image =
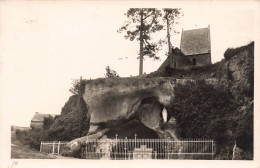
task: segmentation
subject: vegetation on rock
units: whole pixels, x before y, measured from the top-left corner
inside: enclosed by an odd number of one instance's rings
[[[74,79],[72,83],[72,87],[68,90],[74,95],[78,95],[79,97],[83,97],[82,96],[85,90],[86,80],[81,77],[79,78],[81,79]]]
[[[118,73],[114,70],[110,69],[110,68],[108,65],[106,68],[106,72],[105,76],[108,78],[120,77],[119,76],[119,74],[116,74]]]
[[[88,113],[88,109],[82,97],[79,98],[77,95],[72,95],[74,96],[71,96],[62,109],[61,114],[55,121],[53,125],[51,126],[49,131],[48,134],[50,140],[70,141],[76,138],[84,136],[88,133],[89,125],[89,120],[90,118]]]
[[[234,56],[240,52],[247,50],[245,49],[249,47],[252,48],[254,48],[254,42],[249,43],[248,45],[239,47],[237,48],[229,48],[225,51],[224,56],[225,59],[228,60],[232,58]]]
[[[249,97],[245,94],[240,93],[239,97],[244,99],[243,103],[238,102],[234,95],[228,87],[222,86],[214,86],[201,81],[195,82],[188,82],[185,84],[180,84],[176,86],[174,92],[175,96],[171,104],[168,108],[170,113],[176,120],[176,133],[182,138],[208,138],[213,139],[216,143],[216,159],[232,159],[232,151],[235,143],[240,150],[240,159],[253,159],[253,97]]]

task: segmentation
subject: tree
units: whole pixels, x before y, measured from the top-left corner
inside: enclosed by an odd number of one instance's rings
[[[171,47],[172,49],[171,40],[171,32],[173,28],[174,34],[180,33],[174,29],[173,24],[176,23],[176,24],[178,23],[177,20],[178,19],[180,18],[181,10],[180,8],[172,9],[174,8],[164,8],[163,11],[164,11],[164,15],[163,18],[164,22],[166,22],[167,37],[168,47],[168,55],[172,54],[171,53]]]
[[[140,41],[140,48],[139,55],[138,59],[140,60],[139,65],[139,75],[143,75],[143,62],[144,56],[147,56],[151,58],[158,59],[160,58],[154,54],[156,54],[156,53],[159,49],[158,43],[152,42],[151,34],[163,29],[163,26],[159,23],[159,19],[162,15],[160,10],[153,8],[132,8],[127,11],[126,15],[128,19],[125,23],[125,25],[121,27],[118,31],[119,33],[126,32],[125,38],[130,40],[131,41],[136,40]]]
[[[53,125],[52,124],[48,132],[48,134],[49,140],[53,140],[70,141],[72,140],[86,135],[88,132],[90,124],[90,113],[88,112],[88,108],[86,103],[85,102],[82,97],[80,98],[76,95],[72,95],[62,108],[61,114],[55,121]]]
[[[119,76],[115,70],[110,69],[110,68],[108,65],[106,68],[106,72],[105,76],[109,78],[118,77],[119,77]]]
[[[44,118],[43,123],[43,129],[46,130],[50,128],[50,126],[54,123],[54,119],[50,114],[49,116]]]
[[[211,127],[213,127],[215,121],[226,119],[235,111],[237,106],[233,100],[232,94],[227,90],[219,86],[218,87],[208,84],[204,81],[198,81],[197,83],[189,82],[183,85],[176,85],[175,96],[171,103],[172,107],[170,111],[170,114],[175,117],[176,120],[177,130],[176,130],[180,137],[185,138],[191,138],[189,137],[198,138],[204,138],[202,137],[212,138],[213,131],[209,131]]]
[[[80,97],[83,95],[86,83],[86,80],[81,77],[79,78],[81,79],[74,79],[72,83],[73,86],[68,90],[74,95],[78,95]]]

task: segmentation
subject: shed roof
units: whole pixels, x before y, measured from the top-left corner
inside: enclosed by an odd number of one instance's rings
[[[31,121],[35,121],[38,122],[36,121],[41,122],[43,121],[45,117],[49,117],[50,116],[54,117],[57,115],[53,114],[44,114],[37,112],[36,111]]]
[[[210,29],[209,27],[207,28],[203,28],[190,30],[186,30],[182,32],[180,50],[186,55],[194,55],[201,54],[210,53],[211,49],[210,42]]]

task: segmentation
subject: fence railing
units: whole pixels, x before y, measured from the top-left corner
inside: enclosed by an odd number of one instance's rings
[[[88,139],[86,145],[83,150],[83,157],[87,159],[111,159],[115,160],[148,159],[205,159],[210,160],[208,159],[213,159],[214,155],[214,140],[190,139],[182,140],[178,141],[170,139],[125,139]]]
[[[46,153],[57,154],[55,155],[60,155],[63,150],[65,146],[68,142],[54,141],[48,141],[46,142],[42,141],[41,144],[40,148],[40,152]]]
[[[209,160],[214,158],[214,140],[198,139],[187,139],[183,140],[163,139],[126,139],[115,139],[88,139],[82,149],[82,158],[89,159],[102,159],[121,160],[144,159],[200,159]],[[60,155],[68,142],[54,141],[49,142],[41,142],[40,152]]]

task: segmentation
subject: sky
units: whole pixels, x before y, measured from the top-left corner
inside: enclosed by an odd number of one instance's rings
[[[176,27],[179,31],[210,26],[212,54],[212,62],[214,63],[223,59],[223,54],[227,48],[245,45],[252,41],[256,40],[256,35],[259,31],[256,28],[256,23],[259,6],[250,0],[246,3],[233,1],[229,3],[209,1],[198,1],[187,3],[173,2],[169,1],[153,2],[140,2],[136,1],[130,2],[74,1],[38,1],[34,2],[30,1],[15,2],[9,1],[1,1],[0,10],[0,54],[1,96],[0,100],[1,104],[1,117],[7,122],[13,125],[22,126],[29,126],[32,118],[35,112],[55,114],[60,114],[61,110],[65,103],[71,95],[69,91],[73,79],[77,79],[81,76],[87,79],[92,79],[104,77],[106,66],[110,66],[111,69],[116,70],[121,77],[138,76],[139,62],[137,58],[139,45],[137,41],[131,41],[124,39],[124,35],[116,32],[123,25],[127,17],[123,14],[131,7],[182,8],[184,16],[180,18],[179,23]],[[144,62],[144,72],[149,73],[157,70],[165,59],[166,47],[157,55],[162,59],[157,61],[147,58]],[[179,47],[181,34],[172,37],[172,42],[174,46]],[[156,38],[167,35],[163,31]]]

